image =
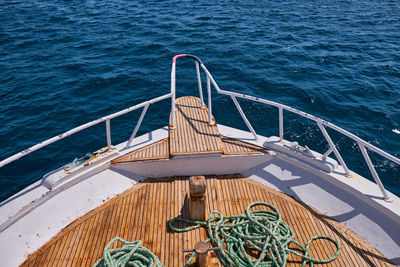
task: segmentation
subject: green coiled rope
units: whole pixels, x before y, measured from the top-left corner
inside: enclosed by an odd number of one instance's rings
[[[294,240],[295,235],[289,226],[283,221],[280,213],[277,208],[270,204],[265,202],[253,202],[247,208],[245,214],[225,217],[218,211],[211,211],[208,221],[194,221],[182,218],[175,218],[169,221],[169,225],[172,230],[176,232],[184,232],[203,227],[207,227],[209,238],[204,242],[212,242],[213,245],[220,247],[218,254],[219,259],[223,265],[228,266],[285,266],[290,252],[303,258],[303,267],[308,263],[313,267],[313,263],[328,263],[334,260],[338,255],[340,251],[340,247],[338,241],[328,236],[322,235],[318,235],[311,238],[304,247],[299,243]],[[335,254],[331,257],[327,259],[317,259],[310,256],[309,252],[309,248],[312,242],[318,239],[326,239],[334,243],[337,249]],[[192,224],[194,225],[184,228],[177,228],[173,224],[178,221]],[[288,247],[292,242],[303,250],[305,254],[301,254]],[[267,209],[257,210],[249,210],[255,206],[265,206]],[[189,265],[195,255],[194,252],[187,262],[185,266]],[[254,258],[254,250],[258,251],[258,258]],[[253,256],[248,255],[251,249]]]
[[[161,267],[163,266],[155,254],[151,251],[142,245],[142,241],[140,240],[132,242],[126,241],[119,237],[115,237],[109,242],[105,248],[103,253],[103,257],[95,263],[93,267],[111,267],[130,266],[141,267],[148,266]],[[123,248],[109,249],[109,248],[116,240],[124,244]]]

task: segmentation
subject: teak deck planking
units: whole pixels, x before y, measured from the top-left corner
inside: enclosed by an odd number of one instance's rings
[[[222,136],[221,135],[221,139],[223,144],[223,150],[225,155],[246,154],[257,154],[266,153],[270,150],[264,148],[251,144],[235,139]]]
[[[175,124],[175,128],[169,130],[170,148],[170,153],[172,156],[194,154],[223,154],[222,142],[214,119],[212,117],[213,125],[210,125],[208,119],[208,107],[201,108],[201,103],[199,98],[190,96],[186,96],[176,99]]]
[[[119,157],[111,161],[112,164],[124,163],[153,160],[168,159],[171,157],[169,153],[169,142],[168,137],[159,141]],[[235,139],[221,136],[221,140],[223,144],[223,155],[243,155],[258,154],[267,153],[268,149],[264,148]]]
[[[206,231],[201,229],[183,233],[174,233],[169,230],[166,222],[177,216],[188,218],[188,205],[187,201],[188,187],[188,177],[176,177],[153,180],[146,180],[142,182],[82,217],[68,226],[40,249],[31,255],[22,266],[92,266],[102,255],[104,247],[113,237],[118,236],[126,240],[142,240],[144,245],[155,253],[165,266],[183,266],[190,253],[183,253],[181,249],[192,248],[196,242],[207,238]],[[339,241],[341,250],[338,258],[332,262],[322,266],[393,266],[387,259],[370,245],[345,227],[306,205],[295,200],[284,194],[249,179],[234,175],[227,176],[207,176],[207,212],[218,209],[225,216],[238,214],[244,212],[248,204],[255,201],[264,201],[272,204],[277,207],[282,214],[283,218],[296,234],[296,240],[305,245],[311,236],[321,234],[331,236]],[[311,257],[324,258],[331,256],[335,251],[335,247],[327,241],[315,241],[311,247]],[[288,266],[301,266],[301,258],[290,254]],[[212,257],[213,263],[218,262],[217,257]]]
[[[169,159],[169,140],[170,139],[166,138],[159,141],[149,145],[141,148],[122,156],[115,159],[111,161],[112,164],[117,163],[121,163],[141,161],[150,160]]]

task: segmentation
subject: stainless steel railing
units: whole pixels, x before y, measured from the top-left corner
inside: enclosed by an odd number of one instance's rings
[[[281,141],[284,138],[283,115],[284,110],[294,113],[316,122],[324,137],[327,141],[329,145],[329,149],[322,155],[324,159],[333,152],[339,161],[345,172],[345,176],[350,176],[351,174],[347,166],[325,128],[328,127],[356,141],[359,147],[371,173],[381,192],[385,201],[391,201],[370,159],[366,148],[378,154],[391,161],[400,165],[400,159],[378,148],[355,135],[331,123],[312,115],[282,104],[272,101],[256,97],[224,90],[220,89],[218,85],[211,74],[201,61],[193,55],[181,54],[173,57],[171,76],[171,91],[170,93],[141,103],[128,108],[92,121],[74,128],[68,131],[37,144],[3,160],[0,163],[0,168],[22,157],[73,134],[103,122],[106,122],[106,137],[108,150],[112,148],[110,120],[143,107],[142,112],[134,129],[126,145],[127,148],[131,145],[140,127],[149,106],[155,103],[166,99],[171,98],[171,123],[170,128],[174,130],[175,124],[175,107],[176,85],[176,59],[183,57],[187,57],[195,60],[197,79],[200,99],[202,108],[204,108],[204,104],[200,71],[200,66],[206,75],[208,100],[208,113],[209,123],[212,124],[212,105],[211,84],[219,94],[230,96],[242,118],[256,141],[258,138],[257,134],[245,115],[236,98],[241,98],[277,107],[279,111],[279,137]]]
[[[142,122],[144,116],[147,110],[148,106],[154,103],[170,98],[171,93],[146,101],[117,112],[103,117],[92,121],[74,128],[68,131],[37,144],[22,151],[1,161],[0,162],[0,168],[16,160],[33,152],[76,133],[105,121],[106,123],[106,134],[107,144],[109,151],[112,147],[111,142],[111,128],[110,123],[111,119],[115,118],[143,107],[142,113],[134,129],[130,138],[127,143],[126,147],[130,146],[130,145],[136,134]]]
[[[342,157],[328,133],[325,127],[328,127],[356,141],[359,147],[371,173],[382,194],[385,201],[392,202],[386,191],[371,161],[366,148],[367,148],[389,160],[400,165],[400,159],[378,148],[355,135],[343,129],[338,126],[317,117],[288,106],[272,101],[263,99],[256,97],[224,90],[220,89],[218,85],[211,74],[198,57],[192,55],[182,54],[174,57],[173,59],[171,77],[171,88],[172,102],[171,117],[174,118],[175,114],[175,77],[176,59],[183,57],[187,57],[195,59],[200,99],[203,107],[203,99],[200,76],[198,64],[206,74],[208,98],[209,123],[212,124],[212,106],[210,82],[219,94],[230,96],[242,118],[255,139],[257,140],[257,135],[254,129],[246,117],[236,98],[240,98],[273,106],[278,108],[279,112],[279,137],[282,142],[284,136],[283,117],[283,111],[285,110],[296,114],[316,122],[324,137],[329,144],[329,148],[323,155],[323,160],[333,152],[343,168],[345,172],[345,176],[350,177],[351,173]],[[174,127],[174,120],[171,120],[172,127]]]

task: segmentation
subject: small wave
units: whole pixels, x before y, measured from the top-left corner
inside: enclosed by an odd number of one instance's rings
[[[392,129],[393,132],[399,134],[400,134],[400,130],[396,129]]]

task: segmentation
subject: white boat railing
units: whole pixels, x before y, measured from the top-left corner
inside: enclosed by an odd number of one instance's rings
[[[286,110],[316,122],[324,137],[329,145],[329,149],[323,154],[322,158],[325,159],[333,152],[343,168],[345,172],[344,175],[350,177],[351,173],[341,155],[327,132],[325,127],[328,127],[348,137],[357,143],[372,175],[382,194],[385,201],[390,202],[392,201],[384,187],[373,165],[366,149],[367,148],[389,160],[400,165],[400,159],[382,150],[351,133],[343,129],[338,126],[310,114],[301,111],[286,105],[252,96],[237,93],[220,89],[218,85],[211,74],[198,57],[186,54],[181,54],[173,57],[171,76],[171,93],[172,97],[171,118],[171,126],[174,127],[175,107],[175,93],[176,87],[175,82],[175,78],[176,59],[183,57],[187,57],[195,60],[200,100],[201,98],[202,108],[204,105],[199,68],[199,64],[206,75],[208,99],[209,123],[212,124],[212,99],[210,81],[217,92],[217,93],[230,96],[246,125],[257,141],[258,138],[256,132],[246,117],[236,98],[241,98],[260,103],[272,106],[277,107],[279,111],[279,137],[282,142],[284,136],[283,117],[283,111]]]
[[[74,128],[68,131],[37,144],[22,151],[1,161],[0,164],[0,168],[16,160],[33,152],[51,144],[83,130],[91,127],[103,122],[106,122],[106,137],[108,150],[112,150],[111,135],[111,128],[110,123],[111,119],[115,118],[138,109],[143,108],[143,110],[139,119],[127,143],[126,147],[130,146],[141,124],[145,114],[149,106],[150,105],[163,100],[167,99],[171,97],[171,93],[161,96],[138,104],[106,116],[100,118],[84,124]]]
[[[0,168],[22,157],[71,135],[103,122],[106,124],[106,137],[108,150],[112,149],[110,120],[143,107],[142,112],[134,129],[126,145],[126,148],[131,145],[140,127],[149,106],[155,103],[166,99],[171,98],[171,129],[175,129],[175,108],[176,86],[176,59],[182,57],[186,57],[194,59],[195,63],[199,93],[202,108],[204,108],[204,104],[200,71],[200,66],[206,75],[208,102],[208,116],[210,124],[214,123],[212,120],[212,106],[211,83],[219,94],[230,96],[246,125],[257,141],[258,137],[257,134],[245,115],[236,98],[241,98],[277,107],[279,111],[279,137],[282,142],[284,136],[283,119],[283,111],[286,110],[316,122],[322,133],[329,145],[329,149],[323,154],[322,158],[325,159],[333,152],[343,168],[346,176],[350,177],[351,173],[325,128],[328,127],[356,141],[359,147],[371,173],[381,192],[385,201],[391,201],[371,161],[366,148],[378,154],[391,161],[400,165],[400,159],[378,148],[355,135],[331,123],[317,117],[288,106],[272,101],[220,89],[218,85],[208,70],[200,60],[200,59],[192,55],[182,54],[173,57],[171,76],[171,91],[170,93],[141,103],[101,118],[92,121],[74,128],[68,131],[37,144],[22,151],[1,161],[0,162]]]

